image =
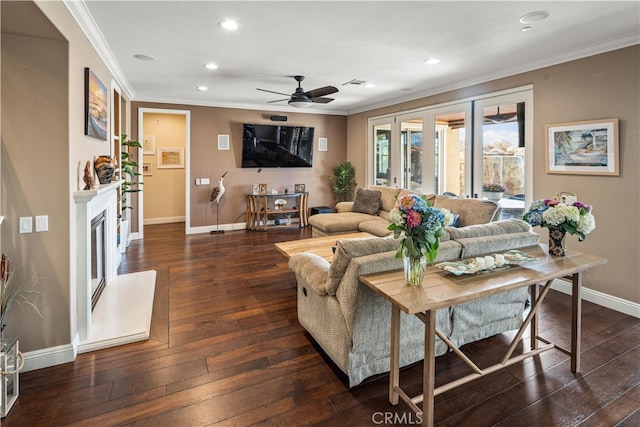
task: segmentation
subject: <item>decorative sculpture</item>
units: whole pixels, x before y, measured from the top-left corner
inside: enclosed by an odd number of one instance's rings
[[[82,189],[84,190],[90,190],[94,189],[94,181],[91,170],[91,163],[92,162],[88,161],[87,162],[84,169],[84,175],[83,180],[86,186]]]
[[[106,155],[102,155],[97,157],[94,163],[94,167],[98,177],[100,184],[109,184],[111,181],[115,171],[115,165],[111,157]]]
[[[223,182],[224,178],[228,172],[227,170],[219,179],[219,182],[217,186],[213,188],[210,197],[209,202],[211,203],[216,202],[216,230],[211,231],[210,234],[223,234],[225,230],[220,230],[218,222],[219,214],[219,204],[225,191],[225,186],[224,188]]]
[[[224,178],[228,172],[227,170],[219,179],[219,183],[218,186],[214,187],[211,194],[210,199],[210,203],[215,201],[218,205],[225,191],[225,189],[223,183]]]

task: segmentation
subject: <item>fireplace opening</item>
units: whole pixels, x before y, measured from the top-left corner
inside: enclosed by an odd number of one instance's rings
[[[105,286],[105,254],[106,250],[105,245],[105,221],[106,215],[104,211],[100,214],[91,220],[91,226],[91,290],[91,310],[93,310]]]

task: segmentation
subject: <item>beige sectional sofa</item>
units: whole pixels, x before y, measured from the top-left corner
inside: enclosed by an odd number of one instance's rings
[[[388,230],[389,220],[389,213],[395,205],[396,199],[408,194],[416,193],[408,190],[388,187],[372,186],[368,190],[381,193],[379,207],[374,214],[353,211],[354,202],[341,202],[336,205],[336,212],[313,215],[309,218],[309,223],[312,227],[312,233],[313,237],[362,231],[381,237],[389,235],[393,232]],[[435,207],[448,209],[459,216],[457,227],[462,227],[471,225],[488,223],[499,218],[499,211],[498,206],[495,202],[478,199],[453,198],[443,195],[432,195],[427,195],[427,200]]]
[[[337,366],[348,376],[350,386],[355,386],[366,378],[389,370],[390,323],[390,304],[358,281],[359,275],[402,269],[402,260],[395,257],[399,242],[391,236],[339,240],[331,263],[316,254],[304,253],[292,256],[288,266],[296,274],[298,314],[299,321]],[[523,320],[523,311],[529,294],[525,287],[438,311],[436,316],[438,329],[454,343],[459,346],[520,327]],[[540,236],[533,232],[529,224],[520,220],[507,220],[486,224],[447,229],[448,240],[442,241],[436,262],[464,258],[537,244]],[[405,366],[423,359],[424,351],[424,324],[415,317],[401,314],[401,344],[400,365]],[[447,346],[437,337],[435,353],[441,355],[448,351]]]

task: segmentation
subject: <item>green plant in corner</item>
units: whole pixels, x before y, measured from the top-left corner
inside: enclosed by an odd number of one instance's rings
[[[142,191],[142,189],[137,186],[144,184],[139,181],[138,177],[142,174],[139,171],[139,165],[135,160],[129,150],[131,147],[142,148],[142,145],[137,141],[129,141],[126,134],[121,136],[121,146],[126,147],[128,149],[121,152],[121,169],[122,173],[121,196],[121,201],[122,211],[128,209],[132,209],[132,207],[127,205],[128,194]]]
[[[350,162],[346,161],[347,162],[337,162],[333,170],[333,174],[330,178],[331,191],[339,197],[340,201],[345,201],[350,200],[357,185],[355,178],[355,167]]]

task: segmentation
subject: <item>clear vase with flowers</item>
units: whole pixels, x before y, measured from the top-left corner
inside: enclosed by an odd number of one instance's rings
[[[393,231],[396,239],[401,238],[400,245],[396,257],[403,258],[405,277],[408,283],[415,286],[422,284],[427,263],[433,263],[438,253],[439,242],[446,226],[453,222],[453,214],[446,209],[439,209],[434,207],[427,201],[425,196],[421,196],[414,194],[410,194],[397,199],[395,207],[390,212],[390,224],[388,229]]]
[[[533,226],[539,226],[549,228],[549,253],[558,256],[565,256],[565,248],[564,243],[567,233],[577,235],[579,241],[583,241],[588,234],[595,229],[595,219],[592,213],[592,206],[585,204],[577,199],[576,195],[572,193],[556,193],[552,199],[540,199],[533,202],[528,210],[524,215],[524,220]]]

